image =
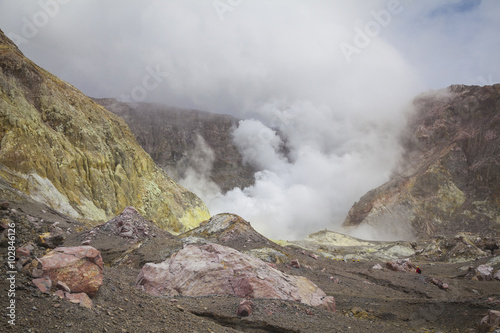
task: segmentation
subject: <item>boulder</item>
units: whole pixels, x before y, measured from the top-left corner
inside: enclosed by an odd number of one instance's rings
[[[492,267],[488,265],[480,265],[476,268],[477,274],[477,276],[478,280],[483,281],[487,281],[492,280],[493,274],[493,267]]]
[[[391,270],[396,271],[416,272],[417,266],[414,264],[408,259],[401,259],[396,261],[388,262],[386,263],[386,267]]]
[[[488,281],[493,279],[493,267],[489,265],[485,264],[481,265],[479,265],[476,269],[472,266],[469,267],[467,272],[465,276],[465,278],[473,280],[482,281]]]
[[[59,247],[51,251],[39,260],[39,267],[36,269],[41,270],[41,277],[48,277],[56,286],[59,281],[64,283],[70,290],[76,293],[84,292],[91,296],[95,295],[103,282],[103,262],[99,251],[90,246],[81,246],[79,247]]]
[[[333,296],[328,296],[319,288],[305,277],[288,275],[267,265],[264,261],[242,253],[234,249],[216,244],[200,245],[189,245],[175,254],[169,259],[159,264],[148,263],[144,265],[136,280],[136,287],[156,296],[174,296],[179,295],[186,296],[229,295],[244,298],[268,298],[298,301],[313,306],[319,306],[331,311],[335,312],[335,302]]]
[[[478,333],[482,333],[491,332],[500,326],[500,311],[493,310],[489,310],[488,314],[484,317],[482,319],[478,327]]]

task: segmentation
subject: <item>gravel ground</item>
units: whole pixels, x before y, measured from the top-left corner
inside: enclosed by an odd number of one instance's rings
[[[265,299],[254,300],[253,314],[242,319],[235,314],[240,299],[227,296],[181,297],[154,297],[134,288],[134,283],[141,264],[148,259],[154,261],[162,260],[181,245],[173,239],[163,240],[158,238],[144,243],[137,255],[130,255],[128,260],[116,265],[106,265],[104,272],[104,284],[93,299],[94,305],[91,310],[51,295],[41,293],[31,282],[31,278],[21,271],[16,277],[16,326],[10,325],[7,317],[3,315],[0,331],[7,332],[257,332],[471,332],[490,308],[500,310],[500,281],[473,281],[458,277],[462,273],[458,268],[487,262],[488,258],[468,263],[454,264],[430,262],[419,262],[423,274],[398,272],[371,269],[377,263],[384,266],[384,262],[344,262],[320,257],[316,260],[292,247],[278,247],[282,251],[286,252],[290,260],[297,258],[301,264],[301,269],[292,268],[285,262],[276,266],[286,273],[305,276],[315,283],[328,294],[335,297],[338,311],[334,313],[295,302]],[[19,204],[11,203],[10,209],[0,211],[1,220],[11,219],[16,225],[17,246],[35,239],[36,235],[47,230],[49,225],[57,221],[63,229],[80,230],[82,225],[48,210],[42,206],[27,203]],[[0,281],[0,304],[5,314],[9,299],[8,294],[9,284],[5,278]],[[449,284],[450,290],[442,290],[425,280],[426,276],[438,278]],[[2,264],[5,273],[7,260],[7,247],[0,247]],[[43,219],[35,229],[26,214]],[[41,257],[46,250],[37,246],[35,254]],[[68,245],[78,237],[67,238]],[[116,262],[117,255],[109,258]],[[120,242],[115,237],[112,242]]]

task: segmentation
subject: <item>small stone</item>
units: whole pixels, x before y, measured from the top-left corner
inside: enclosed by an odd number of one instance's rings
[[[46,233],[40,234],[36,240],[39,245],[44,247],[51,248],[55,248],[63,243],[65,239],[65,237],[62,233],[58,232],[48,232]]]
[[[42,269],[34,268],[31,274],[32,277],[37,278],[42,276],[43,275],[43,271]]]
[[[89,297],[86,293],[77,293],[71,294],[73,293],[65,293],[65,298],[66,298],[71,302],[77,304],[79,304],[84,307],[91,308],[92,308],[93,304],[92,300]]]
[[[299,259],[293,259],[290,264],[291,267],[299,269],[300,268],[300,264],[298,260]]]
[[[55,295],[62,299],[65,297],[64,291],[62,290],[58,290],[54,292],[54,296]]]
[[[22,257],[17,261],[16,266],[17,270],[20,271],[21,271],[26,264],[30,261],[30,258],[28,257]]]
[[[1,202],[0,205],[0,209],[2,210],[6,210],[8,209],[10,205],[9,202]]]
[[[248,300],[245,299],[240,302],[237,309],[237,316],[242,317],[246,317],[251,315],[252,313],[253,308],[254,304],[252,301]]]
[[[34,248],[34,245],[30,243],[28,243],[16,249],[16,258],[26,257],[30,257],[31,253],[31,252]]]
[[[41,277],[43,278],[38,278],[33,280],[33,282],[38,288],[38,289],[44,293],[49,293],[52,286],[52,282],[50,278],[48,277]]]
[[[56,286],[57,289],[67,292],[71,292],[70,288],[66,285],[67,284],[61,281],[57,281]]]

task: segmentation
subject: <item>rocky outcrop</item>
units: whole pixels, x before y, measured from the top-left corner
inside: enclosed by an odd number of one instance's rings
[[[188,296],[219,295],[230,295],[243,298],[259,298],[291,300],[314,306],[320,306],[331,311],[335,311],[335,303],[332,296],[328,296],[319,288],[305,277],[288,275],[272,267],[260,260],[239,252],[231,248],[215,244],[208,244],[203,246],[189,245],[164,262],[159,264],[148,263],[144,266],[136,280],[136,287],[154,295],[173,296],[179,295]]]
[[[500,223],[500,85],[482,87],[457,85],[444,90],[421,95],[414,101],[416,111],[410,119],[402,140],[404,152],[401,162],[394,175],[388,182],[364,195],[351,209],[344,223],[347,228],[368,224],[380,230],[395,233],[403,237],[426,237],[438,234],[451,235],[461,231],[466,231],[484,234],[499,231]]]
[[[92,241],[99,233],[109,235],[107,236],[112,236],[112,235],[135,240],[155,237],[159,235],[165,236],[170,234],[162,230],[152,223],[148,221],[136,211],[134,207],[129,206],[124,209],[122,213],[105,223],[97,226],[81,234],[82,242],[87,242],[92,243]]]
[[[437,261],[460,262],[475,260],[478,258],[484,258],[494,253],[500,243],[500,238],[494,238],[490,236],[486,237],[480,237],[476,234],[466,233],[458,233],[457,235],[451,236],[441,236],[435,237],[428,241],[423,248],[416,252],[419,258],[429,260]]]
[[[178,180],[186,176],[185,171],[191,168],[199,174],[205,174],[225,192],[236,187],[243,188],[253,184],[255,170],[250,165],[243,163],[243,159],[232,139],[232,133],[238,124],[238,119],[231,116],[201,111],[176,108],[157,104],[139,103],[126,103],[120,102],[115,99],[94,99],[110,111],[123,118],[130,127],[140,144],[151,156],[156,164],[168,172],[174,179]]]
[[[399,241],[382,242],[376,241],[366,241],[340,233],[328,230],[323,230],[312,234],[302,240],[286,242],[287,245],[297,246],[305,250],[315,252],[325,257],[331,258],[335,260],[361,260],[365,261],[382,260],[392,260],[411,257],[416,253],[415,249],[415,245],[409,242]]]
[[[35,284],[42,284],[50,290],[51,286],[56,286],[59,282],[63,282],[72,292],[79,293],[85,293],[91,297],[96,294],[103,282],[103,262],[100,253],[95,248],[88,246],[82,246],[80,247],[60,247],[53,250],[43,257],[39,259],[39,267],[36,269],[41,273],[37,274],[31,274],[42,278],[36,280]]]
[[[132,207],[127,207],[119,215],[104,223],[96,226],[88,230],[73,235],[69,235],[65,246],[91,245],[100,251],[105,264],[112,266],[126,266],[139,268],[147,262],[159,262],[163,261],[173,253],[182,248],[182,242],[168,232],[161,229],[152,222],[147,220]]]
[[[177,232],[188,230],[209,217],[208,210],[197,196],[177,184],[165,174],[139,145],[124,121],[94,102],[71,85],[59,79],[36,65],[24,56],[10,40],[0,30],[0,178],[36,200],[44,203],[69,216],[94,220],[105,220],[114,216],[131,204],[145,216],[164,228]]]
[[[275,247],[279,246],[259,233],[252,227],[250,223],[246,221],[236,214],[222,213],[223,214],[218,214],[201,223],[199,227],[193,229],[179,236],[182,237],[191,237],[202,238],[210,241],[216,243],[231,247],[241,251],[270,246]]]
[[[481,319],[481,320],[478,326],[477,332],[480,333],[492,332],[497,328],[500,326],[500,311],[494,310],[489,310],[487,315]]]

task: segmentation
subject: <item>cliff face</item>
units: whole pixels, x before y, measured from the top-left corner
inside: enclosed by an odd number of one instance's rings
[[[187,169],[192,168],[198,173],[204,173],[225,192],[235,187],[243,188],[253,184],[255,170],[250,166],[243,163],[242,157],[232,139],[232,133],[239,120],[231,116],[193,110],[180,109],[161,105],[142,103],[123,103],[113,99],[96,99],[94,100],[110,111],[123,118],[130,127],[140,145],[149,153],[157,165],[165,170],[175,179],[183,178]]]
[[[106,220],[122,211],[127,206],[134,206],[145,216],[164,228],[174,231],[184,231],[197,225],[209,216],[208,210],[198,197],[177,184],[155,165],[152,159],[140,146],[124,121],[94,102],[72,86],[42,69],[26,58],[0,30],[0,177],[38,201],[45,203],[57,210],[70,216],[92,220]]]
[[[390,181],[364,195],[351,209],[344,223],[347,227],[368,224],[380,229],[423,237],[439,234],[451,234],[461,231],[484,233],[500,231],[500,85],[482,87],[457,85],[444,90],[419,96],[415,101],[416,112],[409,121],[403,140],[404,155],[398,169]]]

